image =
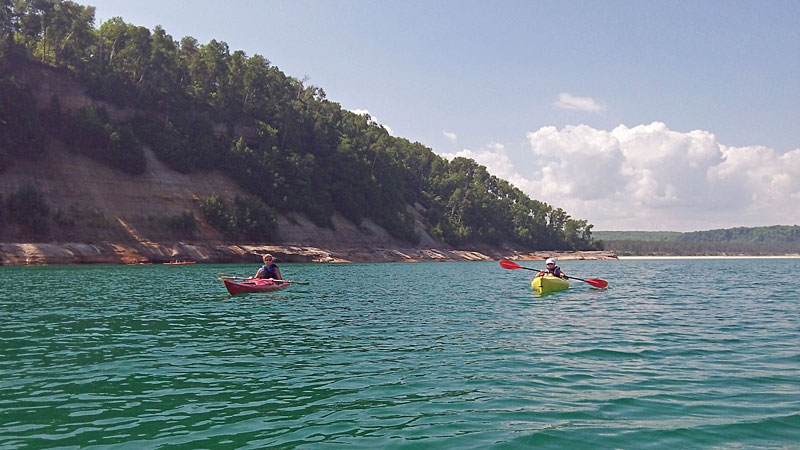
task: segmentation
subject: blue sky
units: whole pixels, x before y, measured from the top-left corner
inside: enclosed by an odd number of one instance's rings
[[[800,1],[497,1],[367,1],[363,0],[203,1],[100,0],[80,3],[96,7],[96,25],[115,16],[150,29],[159,24],[176,40],[189,34],[205,44],[211,39],[226,41],[232,50],[263,55],[287,74],[323,88],[329,99],[352,111],[366,111],[398,137],[421,142],[443,156],[469,156],[532,196],[595,224],[595,230],[688,230],[800,223],[800,26]]]

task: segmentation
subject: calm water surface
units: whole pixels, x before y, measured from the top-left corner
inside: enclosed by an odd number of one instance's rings
[[[276,293],[230,297],[216,278],[218,272],[251,275],[257,265],[0,267],[0,449],[56,447],[153,448],[288,447],[401,448],[708,448],[800,448],[800,259],[686,260],[566,261],[560,264],[569,275],[609,280],[610,288],[598,291],[577,280],[568,291],[538,298],[530,289],[530,271],[502,269],[494,262],[358,264],[281,264],[284,277],[312,282]],[[522,264],[539,268],[541,261]]]

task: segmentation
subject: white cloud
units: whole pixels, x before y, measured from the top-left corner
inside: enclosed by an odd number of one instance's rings
[[[477,150],[464,149],[455,153],[444,153],[440,155],[449,160],[451,160],[456,157],[462,157],[469,158],[486,167],[488,172],[511,183],[516,187],[527,193],[535,190],[536,186],[529,180],[517,173],[506,149],[504,145],[496,142],[490,142],[485,148],[481,148]]]
[[[561,129],[546,127],[527,133],[528,154],[523,163],[513,164],[506,148],[497,143],[478,150],[464,150],[448,156],[467,156],[487,167],[490,173],[509,181],[533,198],[564,209],[574,218],[587,219],[598,230],[663,230],[686,231],[742,226],[785,225],[800,224],[800,148],[784,154],[763,146],[731,147],[720,144],[712,133],[700,130],[685,132],[672,131],[663,123],[656,122],[631,128],[621,125],[610,131],[595,129],[586,125],[568,126]]]
[[[567,93],[561,93],[554,105],[561,109],[576,110],[586,112],[598,112],[607,110],[606,106],[597,102],[593,99],[589,97],[580,97]]]
[[[484,166],[494,175],[507,180],[513,175],[513,165],[503,145],[495,142],[491,142],[484,148],[474,150],[464,149],[455,153],[444,153],[440,155],[449,160],[451,160],[456,157],[463,157],[472,159],[479,164]]]
[[[378,125],[383,126],[390,135],[394,135],[393,130],[387,125],[382,123],[378,120],[376,116],[372,115],[368,110],[364,109],[355,109],[349,111],[355,114],[369,116],[370,121]]]
[[[454,143],[457,141],[457,136],[455,133],[446,131],[443,131],[442,133],[446,139]]]
[[[742,215],[746,217],[773,217],[776,224],[800,224],[800,148],[784,154],[780,154],[769,148],[761,146],[737,147],[720,146],[724,162],[708,170],[709,184],[715,189],[736,195],[743,207]]]

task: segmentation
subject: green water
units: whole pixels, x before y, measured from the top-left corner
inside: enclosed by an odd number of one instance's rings
[[[256,265],[39,267],[0,267],[0,448],[262,448],[266,447],[405,448],[799,448],[800,432],[800,259],[751,260],[688,260],[564,261],[561,265],[570,276],[608,279],[611,288],[598,291],[576,280],[568,291],[538,298],[530,289],[530,271],[501,269],[496,262],[366,264],[281,264],[284,277],[312,282],[275,293],[230,297],[215,276],[217,272],[251,275]]]

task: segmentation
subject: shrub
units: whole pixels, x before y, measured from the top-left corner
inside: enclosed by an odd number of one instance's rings
[[[210,225],[230,238],[242,237],[255,241],[267,241],[277,239],[277,215],[274,209],[269,207],[256,197],[236,197],[232,209],[216,192],[204,200],[202,208],[203,213]]]
[[[227,206],[222,198],[218,194],[214,193],[203,200],[203,204],[201,208],[206,220],[211,226],[225,235],[229,237],[232,233],[232,229],[229,212]]]
[[[82,154],[113,168],[129,174],[142,174],[146,168],[146,161],[141,143],[137,138],[130,124],[115,124],[111,122],[109,115],[105,108],[96,108],[90,106],[82,109],[71,115],[65,115],[65,126],[61,132],[63,139],[74,152]]]
[[[20,86],[11,78],[0,76],[0,147],[8,154],[0,157],[0,172],[10,165],[14,157],[35,157],[42,153],[45,133],[40,120],[35,100],[29,89]]]
[[[65,212],[61,209],[58,209],[56,213],[53,217],[53,219],[57,226],[63,228],[75,226],[77,222],[75,217],[69,213]]]
[[[166,225],[173,230],[188,233],[193,233],[197,228],[197,222],[194,214],[190,211],[186,211],[179,215],[167,218],[166,221]]]
[[[111,166],[129,174],[139,174],[144,173],[146,166],[146,161],[142,147],[129,124],[125,124],[111,127],[115,130],[109,135],[109,143],[105,159]]]
[[[36,236],[43,236],[48,230],[49,208],[45,201],[44,196],[37,188],[31,185],[26,185],[19,188],[16,192],[11,194],[6,201],[6,207],[8,214],[10,220],[20,226],[23,232],[32,234]]]
[[[103,108],[95,108],[91,106],[81,109],[70,115],[65,115],[65,125],[62,138],[70,147],[74,152],[84,154],[99,160],[102,152],[108,145],[109,139],[109,134],[106,127],[110,120],[107,111]]]
[[[232,218],[233,220],[234,228],[240,236],[256,241],[267,241],[277,239],[276,231],[277,221],[277,217],[275,211],[264,204],[260,199],[253,197],[241,198],[237,196],[234,201],[233,214]]]

